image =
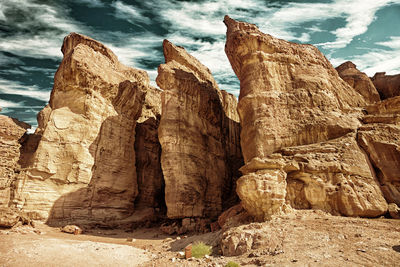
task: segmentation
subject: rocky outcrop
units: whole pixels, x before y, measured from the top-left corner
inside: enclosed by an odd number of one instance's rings
[[[378,91],[382,100],[393,97],[398,96],[400,96],[400,74],[394,75],[386,75],[385,72],[378,72],[371,78],[374,85]]]
[[[400,112],[400,96],[388,99],[366,107],[367,113],[363,120],[365,124],[358,130],[358,141],[363,149],[366,151],[376,171],[381,187],[383,193],[388,203],[395,203],[400,206]]]
[[[237,191],[243,206],[247,211],[258,219],[268,219],[274,214],[282,212],[288,205],[297,208],[308,208],[321,209],[332,213],[353,216],[377,216],[386,212],[387,205],[368,164],[368,160],[358,147],[355,137],[356,130],[361,124],[359,120],[362,116],[361,109],[367,102],[361,93],[365,94],[363,90],[358,91],[342,80],[327,59],[314,46],[291,43],[260,32],[255,25],[236,21],[226,16],[224,20],[227,27],[227,38],[225,50],[233,69],[240,81],[241,88],[238,107],[242,129],[241,134],[241,144],[246,165],[240,169],[244,174],[237,182]]]
[[[380,188],[379,183],[374,174],[374,170],[366,154],[359,147],[356,141],[355,134],[351,133],[343,137],[325,142],[304,146],[285,148],[281,151],[286,165],[287,179],[287,193],[286,198],[291,207],[298,209],[317,209],[325,211],[335,215],[355,216],[364,217],[374,217],[382,215],[386,212],[388,207]]]
[[[141,115],[137,122],[136,127],[135,148],[138,189],[139,193],[135,201],[135,206],[139,208],[143,207],[152,208],[162,208],[165,206],[164,195],[164,181],[161,166],[161,146],[158,140],[158,128],[161,117],[161,93],[162,91],[153,87],[148,88]]]
[[[379,94],[371,80],[365,73],[361,72],[357,69],[355,64],[349,61],[347,61],[336,68],[340,77],[359,93],[362,95],[367,103],[374,103],[380,101],[380,97]]]
[[[217,217],[222,210],[224,200],[230,195],[229,185],[233,183],[236,166],[240,163],[239,130],[236,111],[236,102],[233,96],[220,91],[210,71],[196,59],[187,53],[182,47],[178,47],[166,40],[163,44],[165,60],[166,63],[159,66],[156,82],[164,91],[162,95],[162,115],[158,133],[162,149],[161,163],[165,181],[165,199],[168,210],[167,214],[169,218],[200,217]]]
[[[12,198],[13,191],[12,189],[15,185],[16,178],[20,170],[19,159],[20,161],[21,140],[26,132],[26,130],[31,127],[27,124],[3,115],[0,115],[0,207],[8,207],[11,196]]]
[[[55,75],[53,88],[49,105],[38,115],[39,125],[36,134],[41,138],[27,167],[19,176],[13,204],[27,211],[35,212],[37,217],[51,221],[64,220],[77,220],[106,221],[119,219],[129,216],[133,211],[135,197],[139,194],[136,175],[134,146],[136,121],[140,116],[146,92],[149,86],[149,78],[145,72],[122,65],[112,51],[100,43],[86,36],[73,33],[65,37],[62,49],[64,57]]]

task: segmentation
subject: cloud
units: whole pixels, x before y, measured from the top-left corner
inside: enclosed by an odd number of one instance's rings
[[[111,4],[111,6],[115,8],[115,15],[117,18],[124,19],[133,24],[137,25],[138,22],[147,24],[151,24],[151,20],[147,17],[143,16],[139,10],[132,6],[126,4],[121,1],[116,1]]]
[[[49,89],[48,91],[41,90],[35,85],[27,86],[14,81],[7,80],[0,78],[0,93],[5,94],[25,95],[24,96],[48,102],[48,101],[50,97],[50,93]]]
[[[14,102],[1,99],[0,100],[0,108],[8,108],[13,107],[11,108],[21,107],[21,103],[16,103]]]
[[[96,8],[99,7],[103,7],[105,6],[103,2],[99,0],[74,0],[74,2],[75,2],[87,5],[87,6]]]
[[[392,36],[389,41],[379,42],[376,43],[376,44],[387,47],[394,49],[396,49],[400,50],[400,36]],[[400,54],[400,51],[399,52]]]

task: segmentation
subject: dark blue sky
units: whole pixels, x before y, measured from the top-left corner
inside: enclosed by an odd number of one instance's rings
[[[55,72],[62,58],[60,50],[64,36],[73,31],[87,35],[102,42],[111,48],[124,64],[147,70],[153,83],[157,74],[156,67],[164,61],[162,53],[162,40],[166,38],[176,44],[183,46],[212,71],[221,88],[238,95],[239,83],[232,70],[224,52],[225,36],[226,29],[222,21],[225,14],[229,14],[233,18],[254,23],[264,32],[280,38],[296,42],[314,44],[329,58],[335,67],[346,60],[351,60],[363,71],[371,76],[378,71],[385,71],[390,74],[400,73],[400,1],[378,0],[265,1],[257,0],[187,1],[174,1],[82,0],[57,1],[43,0],[0,0],[0,105],[3,109],[2,113],[36,125],[36,115],[48,102]]]

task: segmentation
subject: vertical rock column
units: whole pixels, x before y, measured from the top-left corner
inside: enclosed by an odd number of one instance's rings
[[[232,182],[231,180],[227,155],[234,156],[239,151],[237,131],[239,126],[237,122],[229,122],[237,119],[236,108],[236,101],[225,93],[225,100],[209,70],[196,59],[187,53],[182,47],[177,47],[165,39],[163,45],[166,64],[159,65],[157,83],[164,91],[162,95],[162,115],[159,130],[159,138],[162,148],[161,162],[165,181],[165,198],[168,211],[167,215],[171,218],[198,217],[217,217],[222,210],[224,190],[227,184]]]
[[[54,84],[49,105],[38,115],[39,125],[36,133],[41,137],[37,147],[25,170],[19,176],[13,204],[27,211],[36,212],[38,218],[56,220],[110,221],[127,217],[133,212],[135,198],[138,193],[136,174],[134,145],[136,120],[139,118],[149,82],[148,75],[143,71],[128,67],[120,63],[112,51],[99,42],[82,35],[72,33],[64,39],[62,50],[64,57],[54,77]]]
[[[260,219],[265,219],[280,211],[284,205],[286,192],[286,175],[281,164],[265,163],[265,158],[285,147],[310,144],[337,138],[355,130],[360,124],[357,118],[361,112],[352,108],[366,104],[363,97],[340,78],[336,71],[325,57],[314,46],[297,44],[278,39],[263,33],[253,24],[238,22],[226,16],[224,22],[227,27],[227,36],[225,51],[235,73],[240,81],[240,92],[238,108],[241,124],[241,145],[246,166],[242,170],[245,175],[238,180],[237,191],[245,209]]]

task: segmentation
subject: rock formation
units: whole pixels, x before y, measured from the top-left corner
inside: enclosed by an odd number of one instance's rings
[[[393,97],[398,96],[400,96],[400,74],[394,75],[386,75],[385,72],[379,72],[374,75],[374,77],[372,77],[372,81],[374,85],[378,91],[380,95],[382,100]]]
[[[367,103],[374,103],[380,101],[380,96],[374,85],[370,79],[365,73],[361,72],[357,69],[355,64],[349,61],[347,61],[336,68],[340,77],[359,93],[362,95]]]
[[[159,138],[162,148],[161,163],[165,181],[165,199],[168,210],[167,214],[169,218],[200,217],[217,217],[222,210],[223,202],[230,193],[228,188],[234,178],[235,169],[240,161],[239,132],[239,126],[236,110],[236,101],[233,96],[220,91],[210,71],[196,59],[187,53],[182,47],[178,47],[166,40],[163,44],[165,60],[166,63],[159,66],[156,82],[164,91],[162,95],[162,115],[159,130]]]
[[[38,128],[35,135],[41,136],[37,148],[27,167],[19,176],[13,204],[29,212],[34,212],[38,218],[46,219],[50,216],[49,221],[88,219],[95,221],[104,221],[125,218],[133,212],[133,204],[138,192],[136,175],[134,146],[136,121],[140,116],[146,92],[149,86],[149,78],[145,72],[122,65],[112,51],[100,43],[86,36],[73,33],[65,37],[62,49],[64,57],[55,75],[53,88],[49,104],[38,116]]]
[[[0,207],[8,207],[11,196],[12,198],[13,191],[12,189],[15,184],[16,179],[20,170],[19,159],[20,161],[21,140],[26,132],[26,130],[31,127],[27,124],[0,114]]]
[[[158,128],[161,117],[161,93],[162,91],[153,87],[149,87],[146,95],[145,102],[142,109],[141,117],[137,120],[135,144],[136,162],[138,189],[139,193],[135,201],[136,207],[162,208],[165,206],[164,195],[164,181],[161,166],[161,146],[158,140]]]
[[[383,193],[388,203],[395,203],[400,206],[400,112],[400,96],[390,98],[369,106],[366,109],[368,114],[363,119],[365,124],[358,130],[358,140],[362,148],[367,152],[376,172]]]
[[[225,50],[233,69],[240,81],[241,88],[238,107],[242,129],[241,134],[241,144],[246,166],[240,169],[244,175],[237,181],[237,192],[242,201],[243,207],[258,219],[265,219],[284,210],[285,203],[297,208],[317,208],[336,214],[342,214],[352,216],[377,216],[386,212],[387,206],[376,180],[371,173],[367,159],[359,148],[355,139],[356,130],[361,124],[359,120],[362,116],[361,109],[367,103],[362,94],[343,81],[327,59],[314,46],[291,43],[260,32],[255,25],[236,21],[226,16],[224,20],[227,27],[227,38]]]

